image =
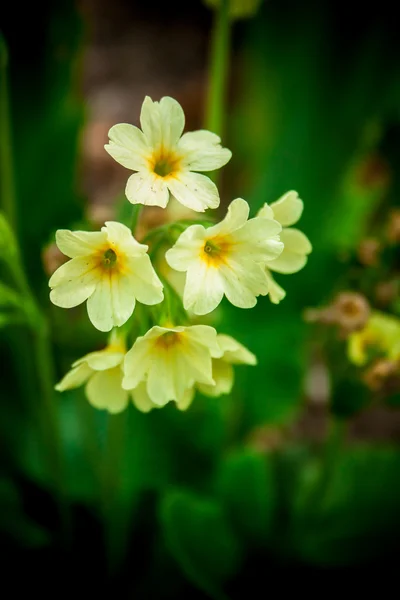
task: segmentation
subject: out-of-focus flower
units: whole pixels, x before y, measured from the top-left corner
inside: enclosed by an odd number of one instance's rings
[[[250,18],[254,16],[259,8],[263,0],[228,0],[229,8],[229,15],[231,19],[241,19]],[[210,8],[215,9],[219,9],[221,5],[223,0],[204,0],[205,4]]]
[[[216,385],[212,375],[212,358],[219,358],[223,353],[217,341],[217,333],[213,327],[202,325],[195,325],[186,327],[166,327],[154,326],[143,336],[138,338],[131,349],[126,355],[124,363],[124,372],[123,387],[128,390],[134,390],[140,397],[143,410],[148,409],[153,405],[162,407],[170,401],[175,401],[179,409],[184,409],[188,407],[194,395],[194,385],[199,384]]]
[[[163,301],[162,285],[154,270],[147,252],[148,247],[137,242],[128,227],[116,222],[107,222],[100,232],[93,232],[58,230],[56,234],[56,243],[60,250],[72,259],[57,269],[50,279],[49,285],[52,289],[50,296],[51,300],[55,305],[65,308],[70,308],[87,301],[88,315],[93,325],[101,331],[109,331],[114,327],[123,325],[132,314],[136,300],[145,304],[153,305]]]
[[[392,360],[397,360],[400,356],[400,320],[394,317],[375,311],[371,315],[367,322],[366,326],[360,331],[352,333],[348,340],[348,355],[351,362],[358,366],[363,366],[377,358],[386,358]]]
[[[246,364],[253,365],[257,364],[256,356],[241,344],[233,338],[227,335],[219,334],[217,337],[218,343],[223,353],[220,358],[213,358],[212,363],[212,376],[216,385],[198,384],[197,387],[203,394],[214,397],[224,394],[229,394],[232,389],[234,382],[234,372],[233,365]]]
[[[366,385],[372,390],[376,392],[392,393],[400,391],[400,365],[398,361],[385,359],[379,359],[371,365],[365,373],[363,378]]]
[[[290,227],[300,219],[303,209],[303,202],[295,191],[289,191],[276,201],[270,205],[265,203],[256,216],[278,221],[283,227],[280,236],[281,241],[284,245],[283,251],[277,258],[271,259],[266,262],[266,269],[269,285],[269,295],[271,302],[277,304],[285,297],[286,293],[284,289],[276,283],[270,271],[273,271],[284,274],[291,274],[299,271],[304,267],[308,259],[308,255],[312,250],[311,244],[307,237],[300,230]]]
[[[368,238],[363,240],[362,240],[357,249],[358,258],[361,263],[366,266],[376,266],[379,262],[380,253],[382,249],[381,243],[377,239],[373,238]]]
[[[207,314],[216,308],[225,294],[232,304],[241,308],[251,308],[256,304],[258,295],[266,295],[269,291],[267,278],[263,264],[281,253],[283,245],[279,240],[280,224],[270,218],[258,217],[248,220],[249,206],[245,200],[239,198],[231,202],[226,217],[219,223],[207,229],[199,224],[188,227],[180,236],[175,244],[166,254],[166,259],[169,265],[178,271],[187,271],[183,300],[185,309],[199,315]]]
[[[370,307],[368,301],[361,293],[346,291],[338,294],[331,304],[320,309],[308,309],[304,316],[306,321],[311,322],[316,322],[328,325],[335,325],[339,327],[342,336],[347,337],[350,333],[362,329],[368,321],[370,314]]]
[[[376,301],[379,305],[384,307],[390,305],[399,295],[399,287],[400,281],[396,279],[389,279],[389,280],[378,283],[375,289],[375,297]]]
[[[393,209],[390,214],[389,219],[387,230],[387,236],[388,240],[392,243],[400,243],[400,209]]]
[[[118,124],[112,127],[109,132],[110,143],[104,147],[112,157],[126,168],[136,171],[128,180],[126,187],[126,196],[131,203],[166,207],[171,193],[182,205],[199,212],[203,212],[208,208],[216,208],[219,204],[219,195],[216,185],[207,177],[197,172],[213,171],[225,165],[231,159],[231,151],[221,146],[219,137],[211,132],[203,130],[182,134],[185,122],[184,112],[177,101],[169,97],[164,97],[157,103],[147,96],[143,102],[140,119],[142,131],[133,125],[125,124]]]

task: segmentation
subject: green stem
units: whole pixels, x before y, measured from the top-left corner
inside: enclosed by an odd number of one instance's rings
[[[223,134],[224,121],[225,99],[228,75],[230,40],[229,0],[221,0],[219,8],[215,11],[211,42],[211,51],[209,73],[209,86],[206,107],[205,128],[219,135]]]
[[[138,204],[134,205],[133,206],[132,213],[131,226],[131,230],[133,235],[135,235],[135,233],[139,219],[141,213],[142,207],[142,205]]]
[[[8,55],[4,37],[0,34],[0,192],[1,206],[4,211],[11,226],[15,231],[17,226],[16,217],[16,201],[13,168],[10,115],[8,79]]]

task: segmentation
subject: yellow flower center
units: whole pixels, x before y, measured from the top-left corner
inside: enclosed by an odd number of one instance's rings
[[[114,267],[117,262],[117,255],[113,249],[109,248],[104,252],[102,262],[104,267],[109,268],[110,268]]]
[[[229,251],[231,245],[227,239],[223,238],[215,238],[211,240],[206,240],[203,249],[202,247],[201,258],[206,261],[209,266],[218,266],[223,263],[225,263],[225,259],[226,255]]]
[[[160,177],[165,178],[170,178],[175,176],[180,169],[181,161],[181,156],[177,155],[174,151],[161,148],[159,150],[155,151],[149,160],[149,169],[153,172]]]
[[[163,349],[168,349],[172,347],[176,346],[181,343],[182,339],[182,332],[174,332],[170,331],[157,338],[156,342],[156,346]]]

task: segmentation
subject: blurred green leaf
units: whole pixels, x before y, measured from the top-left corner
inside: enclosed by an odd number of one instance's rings
[[[265,544],[273,523],[276,505],[276,489],[272,462],[270,456],[261,454],[248,450],[238,450],[224,459],[219,468],[216,481],[217,493],[237,533],[248,543]]]
[[[221,505],[216,500],[204,499],[184,491],[172,490],[166,492],[161,501],[160,513],[162,526],[167,544],[172,554],[181,567],[187,577],[212,597],[218,599],[224,599],[225,595],[222,590],[223,585],[235,572],[238,567],[240,559],[240,550],[237,539],[230,527]]]

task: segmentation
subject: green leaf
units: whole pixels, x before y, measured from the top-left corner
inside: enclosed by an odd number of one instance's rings
[[[272,526],[275,512],[276,500],[276,490],[272,462],[270,456],[256,453],[248,450],[236,452],[225,459],[220,466],[217,481],[217,490],[223,504],[237,532],[248,542],[259,544],[265,543]]]
[[[223,585],[235,572],[239,564],[240,556],[240,550],[237,539],[230,527],[225,514],[221,505],[214,500],[204,499],[185,491],[171,490],[162,498],[160,510],[161,521],[167,545],[170,551],[188,578],[200,588],[214,598],[221,599],[226,597],[222,590]]]

